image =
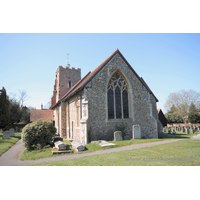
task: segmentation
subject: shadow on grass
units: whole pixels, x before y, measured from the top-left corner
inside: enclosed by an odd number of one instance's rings
[[[168,138],[181,138],[179,139],[184,138],[188,138],[188,139],[193,136],[200,134],[199,132],[195,132],[194,134],[189,134],[179,133],[175,133],[169,134],[167,133],[159,134],[159,138],[161,139]]]

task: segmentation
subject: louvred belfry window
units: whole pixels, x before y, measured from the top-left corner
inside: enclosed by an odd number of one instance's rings
[[[128,98],[128,92],[127,85],[123,77],[117,72],[111,78],[108,85],[107,90],[108,109],[108,119],[118,119],[129,118]]]

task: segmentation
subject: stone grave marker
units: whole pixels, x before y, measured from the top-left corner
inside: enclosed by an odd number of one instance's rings
[[[168,129],[168,133],[171,134],[171,129]]]
[[[78,152],[81,151],[85,150],[85,144],[84,146],[81,142],[77,141],[73,141],[72,143],[71,141],[72,148],[76,151]]]
[[[3,138],[1,139],[9,139],[10,135],[10,132],[9,131],[5,131],[4,133],[3,131]]]
[[[132,130],[132,138],[135,139],[141,139],[141,134],[140,125],[133,125]]]
[[[114,141],[121,141],[122,139],[122,132],[120,131],[115,131],[114,134]]]
[[[10,137],[15,137],[15,132],[13,128],[12,127],[9,131],[10,133]]]
[[[56,142],[54,143],[56,148],[59,150],[57,151],[65,151],[67,147],[67,144],[61,141]]]
[[[189,127],[186,127],[186,134],[189,134]]]

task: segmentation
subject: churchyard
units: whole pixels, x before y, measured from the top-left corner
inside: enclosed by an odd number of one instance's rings
[[[63,138],[62,137],[63,141],[66,145],[69,155],[74,154],[80,154],[93,152],[100,151],[107,149],[139,144],[146,143],[161,141],[184,138],[188,138],[187,140],[178,141],[173,143],[154,146],[138,149],[132,150],[128,150],[120,152],[105,154],[67,160],[48,163],[38,164],[37,165],[55,165],[71,166],[76,165],[80,166],[84,165],[103,166],[110,166],[114,165],[123,166],[144,166],[169,166],[196,165],[200,166],[200,140],[193,140],[189,139],[191,136],[199,135],[199,131],[197,130],[193,134],[192,129],[189,134],[180,130],[175,130],[171,129],[170,131],[165,128],[163,134],[160,134],[158,139],[138,139],[122,140],[120,133],[118,132],[115,133],[113,141],[105,141],[101,140],[97,141],[93,141],[86,145],[85,146],[85,150],[81,151],[75,151],[70,141]],[[48,158],[63,155],[67,155],[63,153],[59,154],[53,154],[52,147],[46,146],[45,148],[28,151],[23,148],[19,156],[21,161],[32,160],[36,160],[44,158]],[[3,139],[3,134],[1,131],[0,136],[0,156],[20,139],[16,137],[9,137],[9,139]],[[20,132],[15,134],[15,136],[19,136],[22,134]],[[112,145],[104,145],[108,143]]]
[[[4,132],[0,131],[0,156],[5,152],[11,147],[19,140],[19,136],[21,136],[21,132],[14,133],[16,134],[14,135],[18,137],[11,136],[13,137],[10,137],[10,134],[8,139],[3,139],[3,133]],[[6,136],[8,137],[7,134]]]

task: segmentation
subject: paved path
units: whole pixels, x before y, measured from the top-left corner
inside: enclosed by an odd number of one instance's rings
[[[95,152],[80,154],[67,155],[63,155],[55,157],[41,159],[37,160],[29,161],[21,161],[18,159],[18,155],[21,151],[22,149],[22,145],[21,138],[17,143],[10,148],[10,149],[0,156],[0,166],[24,166],[33,164],[37,164],[46,162],[50,162],[63,160],[77,158],[95,155],[98,155],[108,153],[117,152],[122,151],[135,149],[147,147],[155,145],[158,145],[170,143],[182,140],[185,140],[183,139],[179,139],[163,141],[147,143],[133,145],[115,148],[109,149],[104,150]]]

